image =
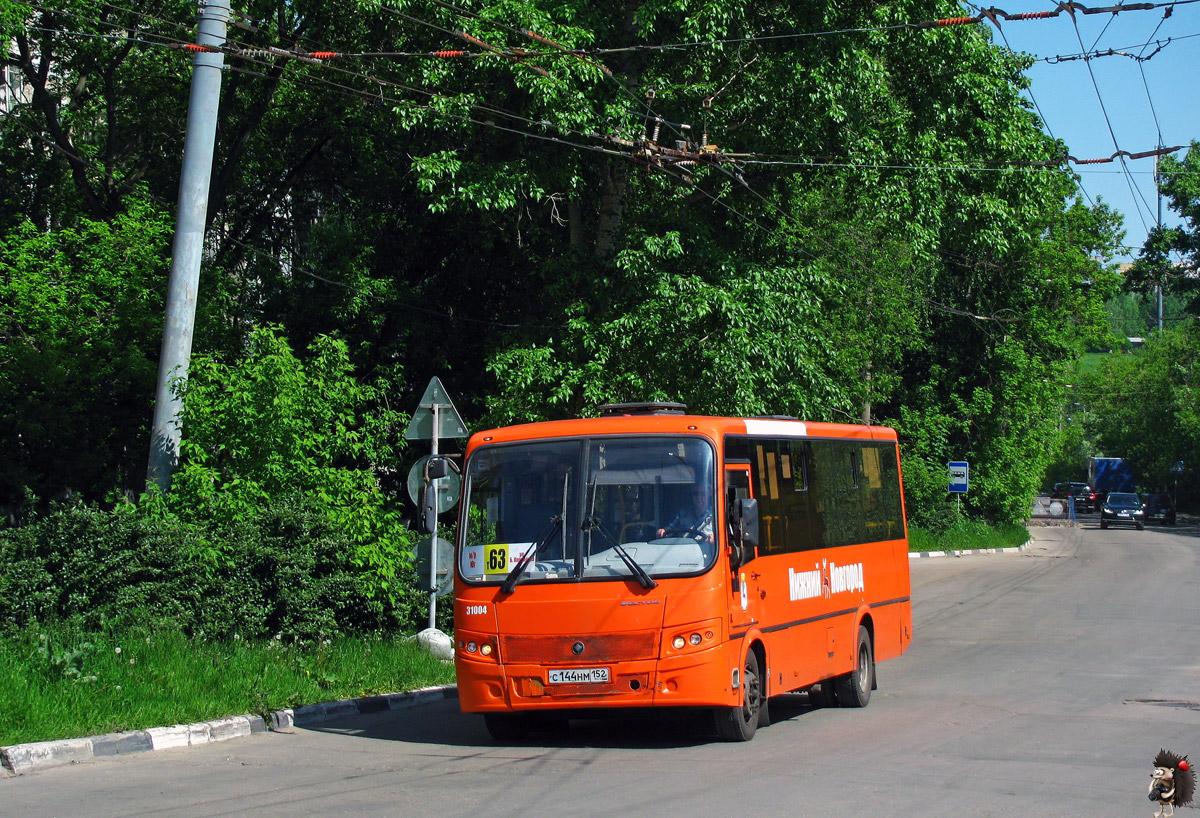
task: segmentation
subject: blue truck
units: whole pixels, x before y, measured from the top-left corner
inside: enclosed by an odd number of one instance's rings
[[[1135,492],[1135,474],[1131,465],[1125,458],[1107,457],[1091,457],[1089,461],[1089,484],[1101,499],[1110,492]]]

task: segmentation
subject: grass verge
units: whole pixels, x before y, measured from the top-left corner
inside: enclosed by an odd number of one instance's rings
[[[172,725],[246,714],[265,714],[278,709],[338,699],[397,692],[454,682],[453,666],[440,662],[401,637],[346,637],[307,643],[192,640],[177,632],[83,633],[65,628],[30,627],[0,642],[0,746]]]
[[[914,526],[909,526],[909,551],[914,552],[969,550],[1018,547],[1028,541],[1029,534],[1026,528],[1020,525],[1009,525],[995,526],[981,521],[961,520],[942,532],[933,532]]]

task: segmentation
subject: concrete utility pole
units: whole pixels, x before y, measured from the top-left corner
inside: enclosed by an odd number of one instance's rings
[[[1155,167],[1154,180],[1156,188],[1157,206],[1157,219],[1156,226],[1161,232],[1162,224],[1162,198],[1159,173],[1158,172],[1159,162],[1160,156],[1155,155]],[[1158,331],[1161,335],[1163,328],[1163,280],[1160,276],[1157,286],[1157,316],[1158,314],[1157,327]],[[1162,145],[1157,146],[1161,149]]]
[[[173,469],[177,463],[180,434],[176,421],[182,406],[170,387],[171,379],[187,377],[192,344],[200,268],[202,258],[224,54],[197,52],[193,61],[193,74],[177,208],[177,218],[165,311],[165,324],[161,348],[147,479],[147,485],[157,485],[162,492],[168,491]],[[229,0],[201,0],[197,44],[223,48],[230,14]]]

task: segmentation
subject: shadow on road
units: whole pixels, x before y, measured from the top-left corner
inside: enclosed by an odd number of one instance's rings
[[[666,708],[660,709],[571,712],[568,718],[557,716],[550,718],[523,743],[503,745],[490,738],[481,715],[461,713],[453,700],[399,710],[334,719],[304,729],[386,741],[490,749],[502,746],[533,747],[636,749],[667,749],[702,745],[719,741],[714,730],[712,712]],[[787,694],[770,699],[771,723],[791,721],[814,712],[807,694]]]

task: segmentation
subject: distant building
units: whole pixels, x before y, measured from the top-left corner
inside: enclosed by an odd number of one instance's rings
[[[32,98],[32,89],[25,80],[16,63],[17,59],[12,42],[5,48],[5,57],[0,75],[0,115],[6,115],[18,105],[31,103]]]

